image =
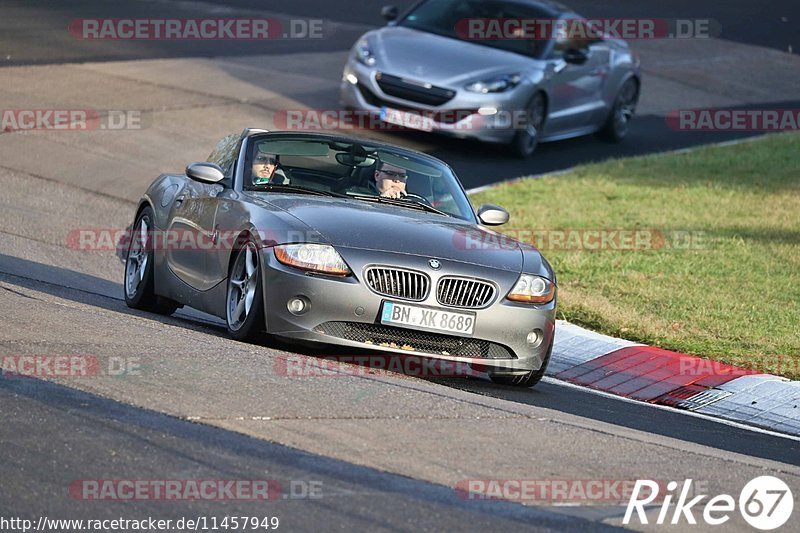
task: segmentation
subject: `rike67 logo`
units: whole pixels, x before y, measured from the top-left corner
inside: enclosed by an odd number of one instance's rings
[[[660,484],[650,480],[637,480],[627,506],[623,521],[624,526],[630,524],[635,512],[640,524],[649,524],[645,506],[657,500],[661,502],[655,524],[662,525],[668,523],[674,525],[686,523],[693,525],[698,523],[695,513],[699,513],[706,524],[714,526],[725,524],[736,510],[737,502],[733,495],[721,494],[710,498],[704,493],[689,499],[692,489],[692,479],[686,479],[678,492],[678,482],[672,481],[666,485],[667,495],[659,494]],[[786,483],[774,476],[760,476],[749,481],[744,487],[738,497],[739,512],[749,525],[760,530],[773,530],[785,524],[792,514],[794,502],[792,492]],[[674,495],[678,500],[673,504]]]

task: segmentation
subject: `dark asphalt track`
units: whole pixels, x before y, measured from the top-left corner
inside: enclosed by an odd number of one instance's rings
[[[4,467],[0,495],[0,516],[29,519],[35,523],[42,516],[61,519],[171,519],[207,517],[277,517],[284,531],[316,531],[326,524],[342,531],[425,531],[500,530],[548,531],[558,530],[609,531],[615,528],[553,511],[497,501],[476,502],[460,499],[453,489],[361,467],[140,409],[36,379],[0,377],[0,422],[4,463],[14,468]],[[229,480],[266,479],[279,482],[281,493],[276,500],[263,502],[233,501],[211,502],[141,501],[80,501],[70,496],[67,489],[73,481],[86,479],[187,480]],[[303,499],[305,487],[314,487],[319,498]]]

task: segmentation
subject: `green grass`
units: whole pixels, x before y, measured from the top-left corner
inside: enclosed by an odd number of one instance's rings
[[[690,248],[663,248],[651,250],[541,250],[556,270],[559,284],[559,317],[606,334],[800,379],[800,134],[782,134],[735,146],[703,148],[686,154],[666,154],[611,161],[579,167],[569,174],[503,185],[472,196],[473,204],[496,203],[510,210],[511,222],[499,230],[516,237],[518,230],[649,229],[676,236],[685,230],[701,238]]]

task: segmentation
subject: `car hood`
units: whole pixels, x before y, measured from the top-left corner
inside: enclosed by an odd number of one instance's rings
[[[536,60],[517,54],[447,37],[403,27],[387,27],[366,35],[378,60],[376,66],[378,70],[394,75],[446,86],[458,86],[489,76],[520,72],[531,68],[536,64]]]
[[[312,230],[318,233],[329,243],[338,247],[352,248],[401,253],[468,263],[521,273],[523,265],[523,253],[518,243],[490,230],[462,220],[413,209],[350,199],[315,197],[273,193],[268,196],[259,194],[255,202],[268,204],[286,212]]]

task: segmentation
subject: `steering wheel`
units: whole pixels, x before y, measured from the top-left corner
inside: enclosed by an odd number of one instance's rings
[[[411,199],[416,200],[420,203],[422,203],[428,206],[433,207],[431,203],[428,199],[423,196],[413,193],[407,193],[401,198],[406,199]]]

